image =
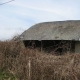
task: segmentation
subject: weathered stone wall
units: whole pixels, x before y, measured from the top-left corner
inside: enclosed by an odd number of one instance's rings
[[[76,41],[75,44],[75,53],[80,53],[80,41]]]

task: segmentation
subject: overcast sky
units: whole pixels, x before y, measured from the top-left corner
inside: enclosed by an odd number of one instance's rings
[[[12,38],[15,35],[20,34],[25,30],[26,30],[32,26],[33,25],[37,23],[51,21],[55,21],[70,20],[80,20],[80,0],[15,0],[11,2],[3,5],[0,5],[0,40],[4,40]],[[4,3],[10,0],[0,0],[0,4]]]

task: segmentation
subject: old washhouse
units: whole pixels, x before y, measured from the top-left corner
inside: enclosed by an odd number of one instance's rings
[[[23,32],[20,36],[20,41],[21,39],[24,43],[26,47],[38,48],[38,47],[42,49],[40,50],[50,51],[48,52],[52,51],[59,52],[62,54],[66,52],[69,52],[80,53],[80,20],[72,20],[68,21],[63,21],[47,22],[39,23],[35,25],[34,25],[27,30]]]

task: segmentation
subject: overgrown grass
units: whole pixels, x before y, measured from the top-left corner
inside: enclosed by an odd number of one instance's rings
[[[65,55],[59,56],[53,55],[48,53],[42,52],[44,53],[39,52],[37,49],[33,49],[25,48],[22,42],[8,41],[3,41],[5,42],[0,42],[0,68],[4,68],[5,66],[6,70],[0,72],[0,76],[1,79],[4,80],[4,79],[1,78],[1,77],[5,77],[5,75],[9,76],[10,74],[10,77],[6,78],[8,79],[5,79],[6,80],[10,80],[10,79],[12,76],[12,80],[16,80],[13,78],[17,77],[17,80],[80,80],[80,54],[66,53]],[[3,74],[4,73],[6,74]]]

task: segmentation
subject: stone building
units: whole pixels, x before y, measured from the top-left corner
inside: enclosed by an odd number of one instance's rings
[[[27,30],[23,32],[20,36],[20,40],[22,40],[27,48],[28,45],[29,47],[32,46],[34,48],[41,47],[42,50],[48,50],[52,51],[52,50],[57,52],[59,51],[61,53],[65,52],[69,52],[80,53],[80,20],[72,20],[68,21],[63,21],[47,22],[39,23],[35,25],[34,25]]]

